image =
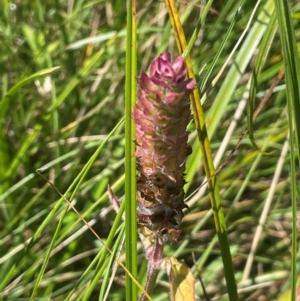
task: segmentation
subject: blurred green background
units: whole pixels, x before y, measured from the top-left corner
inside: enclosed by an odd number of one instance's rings
[[[79,212],[103,240],[107,239],[116,215],[108,201],[106,190],[108,182],[121,199],[124,193],[124,124],[111,132],[124,115],[126,44],[126,2],[122,0],[108,1],[2,1],[0,15],[0,91],[2,100],[0,108],[0,300],[98,300],[104,276],[96,277],[101,268],[94,259],[104,247],[56,191],[36,172],[37,168],[63,194],[70,200]],[[213,154],[221,153],[218,165],[225,160],[236,145],[247,125],[247,119],[260,104],[263,108],[253,123],[250,133],[258,148],[250,142],[249,135],[245,135],[239,147],[218,175],[218,182],[226,215],[236,280],[239,285],[240,300],[289,300],[292,235],[292,211],[289,151],[284,146],[289,130],[282,46],[278,33],[273,1],[216,1],[209,7],[206,1],[178,1],[178,7],[187,39],[191,37],[200,19],[201,27],[190,55],[203,101]],[[205,300],[199,280],[200,276],[211,300],[227,300],[224,273],[207,191],[198,189],[204,179],[202,159],[193,122],[189,127],[193,152],[187,163],[187,203],[191,209],[182,223],[181,241],[165,246],[165,255],[184,259],[191,268],[196,280],[196,300]],[[150,61],[164,51],[169,51],[174,56],[178,54],[167,10],[163,1],[137,1],[138,74],[141,70],[147,71]],[[125,271],[118,266],[112,278],[112,285],[107,287],[108,300],[125,300]],[[161,273],[152,300],[168,300],[168,278]],[[289,1],[297,41],[299,49],[299,1]],[[109,134],[112,134],[88,169],[84,178],[80,173]],[[146,266],[143,251],[139,244],[139,275],[142,284]],[[258,73],[252,98],[253,104],[249,103],[249,88],[253,69]],[[207,16],[201,19],[208,7]]]

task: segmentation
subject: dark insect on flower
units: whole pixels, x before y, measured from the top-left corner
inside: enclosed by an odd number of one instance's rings
[[[184,60],[180,55],[172,61],[169,53],[163,53],[151,62],[149,76],[143,71],[138,81],[138,101],[134,108],[133,116],[136,126],[136,151],[138,175],[137,184],[137,200],[138,204],[137,213],[139,227],[146,227],[165,240],[177,240],[180,232],[179,227],[183,217],[183,209],[187,207],[184,203],[184,175],[186,158],[191,152],[191,147],[187,145],[188,133],[186,129],[191,117],[190,106],[188,97],[195,86],[195,81],[191,79],[185,79],[187,71]]]

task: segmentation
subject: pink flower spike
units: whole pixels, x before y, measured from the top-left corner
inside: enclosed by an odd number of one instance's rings
[[[183,57],[179,56],[172,61],[170,53],[164,52],[150,63],[150,76],[142,71],[138,83],[138,99],[133,112],[133,118],[136,124],[136,151],[138,175],[137,183],[138,223],[139,227],[147,227],[157,237],[162,241],[168,240],[176,241],[180,234],[180,226],[183,215],[183,210],[186,206],[184,202],[184,175],[186,158],[190,153],[187,143],[188,139],[188,133],[186,129],[191,117],[190,106],[188,97],[196,85],[195,79],[186,79],[187,69]],[[155,260],[156,252],[147,254]]]

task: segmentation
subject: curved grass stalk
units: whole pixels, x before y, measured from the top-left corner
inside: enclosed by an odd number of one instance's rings
[[[216,229],[220,243],[221,250],[225,273],[226,280],[229,296],[231,301],[238,300],[236,281],[235,280],[228,240],[224,215],[221,204],[221,200],[216,180],[216,178],[212,176],[215,171],[212,154],[208,137],[207,129],[206,128],[204,114],[200,100],[200,95],[198,89],[194,89],[191,99],[195,122],[201,149],[203,156],[205,173],[208,179],[208,184],[210,192],[211,203],[213,210]],[[174,1],[165,0],[168,8],[178,47],[180,53],[183,53],[187,46],[186,40],[177,9]],[[188,75],[192,78],[196,78],[193,71],[190,57],[187,57]]]

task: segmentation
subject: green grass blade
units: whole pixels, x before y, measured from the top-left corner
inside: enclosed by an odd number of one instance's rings
[[[20,89],[22,87],[29,82],[51,73],[56,70],[60,68],[61,67],[54,67],[52,68],[48,68],[37,72],[21,80],[7,92],[3,99],[1,100],[0,105],[0,119],[1,121],[5,114],[9,104],[9,102],[11,99]]]
[[[64,102],[67,97],[72,91],[80,82],[87,74],[93,70],[98,63],[104,52],[104,49],[101,49],[91,57],[88,61],[78,73],[70,81],[66,86],[64,90],[57,98],[54,103],[53,102],[51,106],[48,111],[53,111]]]
[[[125,101],[125,200],[126,204],[125,209],[125,239],[126,267],[136,280],[137,278],[137,227],[136,204],[136,173],[135,158],[133,157],[135,150],[134,140],[135,138],[135,132],[134,123],[131,117],[133,107],[136,101],[136,72],[137,67],[136,38],[136,12],[135,1],[128,0],[127,5],[127,29],[126,52]],[[126,301],[135,301],[137,298],[137,288],[130,276],[126,273]]]
[[[209,126],[208,130],[211,136],[214,132],[220,120],[222,114],[228,101],[229,101],[236,88],[241,76],[249,62],[259,43],[261,38],[265,31],[270,18],[270,14],[271,14],[274,8],[273,0],[269,0],[264,6],[257,20],[252,27],[235,60],[235,64],[231,67],[216,97],[212,106],[207,115],[207,119],[209,120]]]
[[[36,299],[37,292],[40,285],[43,277],[50,258],[51,253],[53,249],[57,238],[59,234],[60,228],[61,228],[64,217],[68,211],[68,206],[65,207],[64,213],[62,217],[59,221],[53,238],[49,247],[48,248],[44,258],[42,266],[40,270],[36,281],[34,286],[33,291],[30,297],[30,301],[32,301]]]
[[[286,91],[287,100],[288,104],[290,140],[290,170],[291,188],[292,212],[293,216],[292,225],[292,249],[291,292],[291,300],[297,300],[297,255],[298,251],[297,224],[297,201],[299,201],[299,192],[297,189],[297,172],[299,172],[300,154],[299,150],[300,136],[300,123],[299,119],[300,105],[300,68],[299,53],[297,47],[295,34],[290,10],[288,1],[284,0],[274,0],[278,21],[278,25],[283,51],[285,67]],[[295,164],[297,157],[298,165]]]
[[[254,70],[252,74],[250,86],[249,100],[247,104],[248,105],[247,112],[247,117],[248,131],[250,139],[253,145],[257,148],[259,147],[256,144],[254,139],[253,128],[254,103],[255,103],[257,87],[258,81],[260,77],[262,69],[264,65],[272,43],[272,41],[276,32],[277,27],[276,22],[276,14],[273,14],[268,24],[267,30],[263,37],[259,50],[255,64]]]
[[[124,242],[124,237],[125,229],[126,228],[122,227],[115,244],[113,248],[113,253],[109,261],[108,267],[104,276],[102,285],[101,286],[99,297],[99,301],[100,301],[104,300],[105,294],[106,296],[109,290],[109,283],[110,277],[114,277],[111,272],[117,263],[115,261],[115,257],[117,253],[118,252],[122,251],[119,249],[121,248],[122,250]]]
[[[295,145],[299,151],[300,141],[300,122],[299,118],[300,106],[300,65],[299,52],[297,46],[296,38],[292,21],[291,13],[289,7],[289,2],[285,0],[282,1],[276,0],[275,3],[278,20],[279,31],[282,44],[283,48],[284,59],[286,72],[285,71],[287,88],[286,90],[288,103],[294,113],[290,116],[293,118],[295,129]],[[298,161],[300,165],[300,152],[297,152]]]
[[[219,48],[217,53],[213,58],[213,59],[212,63],[203,80],[201,83],[200,90],[202,92],[205,90],[207,82],[209,79],[211,75],[211,74],[215,67],[226,44],[230,38],[230,34],[232,33],[232,30],[237,21],[239,17],[239,13],[237,12],[230,25],[227,30],[227,32]],[[242,6],[245,0],[241,0],[240,2],[240,6],[242,10]],[[205,97],[206,96],[202,97],[201,102],[204,103],[205,101]]]

